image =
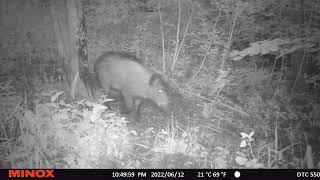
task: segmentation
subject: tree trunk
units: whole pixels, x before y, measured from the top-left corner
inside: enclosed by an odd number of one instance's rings
[[[69,84],[70,89],[70,93],[73,98],[80,96],[81,97],[88,97],[87,89],[82,79],[87,76],[88,72],[87,67],[88,58],[86,48],[84,18],[81,3],[81,1],[75,0],[65,0],[63,1],[54,1],[52,5],[52,16],[58,52],[64,62],[64,67],[66,75],[67,80]]]

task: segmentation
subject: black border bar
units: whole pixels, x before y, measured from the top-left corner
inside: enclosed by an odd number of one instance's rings
[[[257,179],[262,178],[275,179],[295,179],[316,178],[320,178],[320,169],[0,169],[0,179],[22,178],[38,178],[45,179],[43,178],[66,179],[110,179],[108,178],[117,179],[168,179],[166,178],[173,179]]]

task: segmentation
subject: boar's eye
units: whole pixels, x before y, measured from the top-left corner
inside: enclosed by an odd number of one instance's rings
[[[158,89],[158,93],[160,93],[160,94],[164,92],[162,91],[164,90]]]

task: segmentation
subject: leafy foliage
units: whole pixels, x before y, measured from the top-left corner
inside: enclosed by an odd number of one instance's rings
[[[23,167],[50,168],[54,166],[78,168],[111,168],[118,167],[133,168],[150,167],[177,168],[223,168],[230,167],[259,168],[306,168],[303,162],[304,157],[312,157],[309,146],[317,147],[319,143],[319,91],[320,85],[319,62],[319,4],[315,1],[269,0],[247,1],[225,0],[184,0],[151,1],[115,0],[106,1],[88,0],[83,2],[87,27],[89,59],[91,63],[105,51],[129,51],[136,55],[152,70],[163,74],[171,87],[174,107],[169,122],[151,117],[144,125],[135,125],[139,131],[131,130],[124,118],[118,116],[115,112],[107,111],[103,105],[86,101],[64,102],[58,89],[48,95],[46,101],[39,100],[40,93],[51,88],[55,81],[51,79],[60,72],[60,60],[56,52],[54,38],[51,31],[53,24],[49,15],[50,2],[44,1],[40,3],[30,2],[7,1],[3,3],[9,7],[16,7],[19,11],[3,11],[4,21],[1,25],[1,55],[5,57],[1,66],[2,72],[11,80],[0,84],[1,102],[8,102],[0,107],[3,119],[0,132],[5,141],[15,143],[3,146],[6,150],[1,149],[1,158],[9,162],[11,167]],[[25,105],[32,99],[33,108]],[[315,154],[314,160],[319,162],[319,157]],[[239,143],[239,134],[244,138]],[[17,17],[7,21],[8,17]]]
[[[319,36],[313,36],[307,39],[298,38],[293,40],[276,39],[270,40],[272,41],[265,40],[257,42],[251,43],[249,48],[239,51],[236,50],[230,53],[230,57],[234,60],[237,61],[242,59],[246,56],[264,55],[267,54],[276,54],[278,58],[302,49],[306,49],[312,52],[320,50],[320,47],[318,47],[317,43],[319,40]]]

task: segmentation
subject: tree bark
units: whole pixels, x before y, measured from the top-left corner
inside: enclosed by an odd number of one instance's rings
[[[84,97],[88,97],[88,93],[82,79],[87,75],[82,75],[87,72],[87,64],[88,60],[85,37],[84,19],[81,3],[81,1],[75,0],[65,0],[63,1],[54,1],[52,8],[52,14],[57,47],[58,52],[61,58],[63,59],[66,76],[70,89],[70,95],[74,98],[77,96]]]

